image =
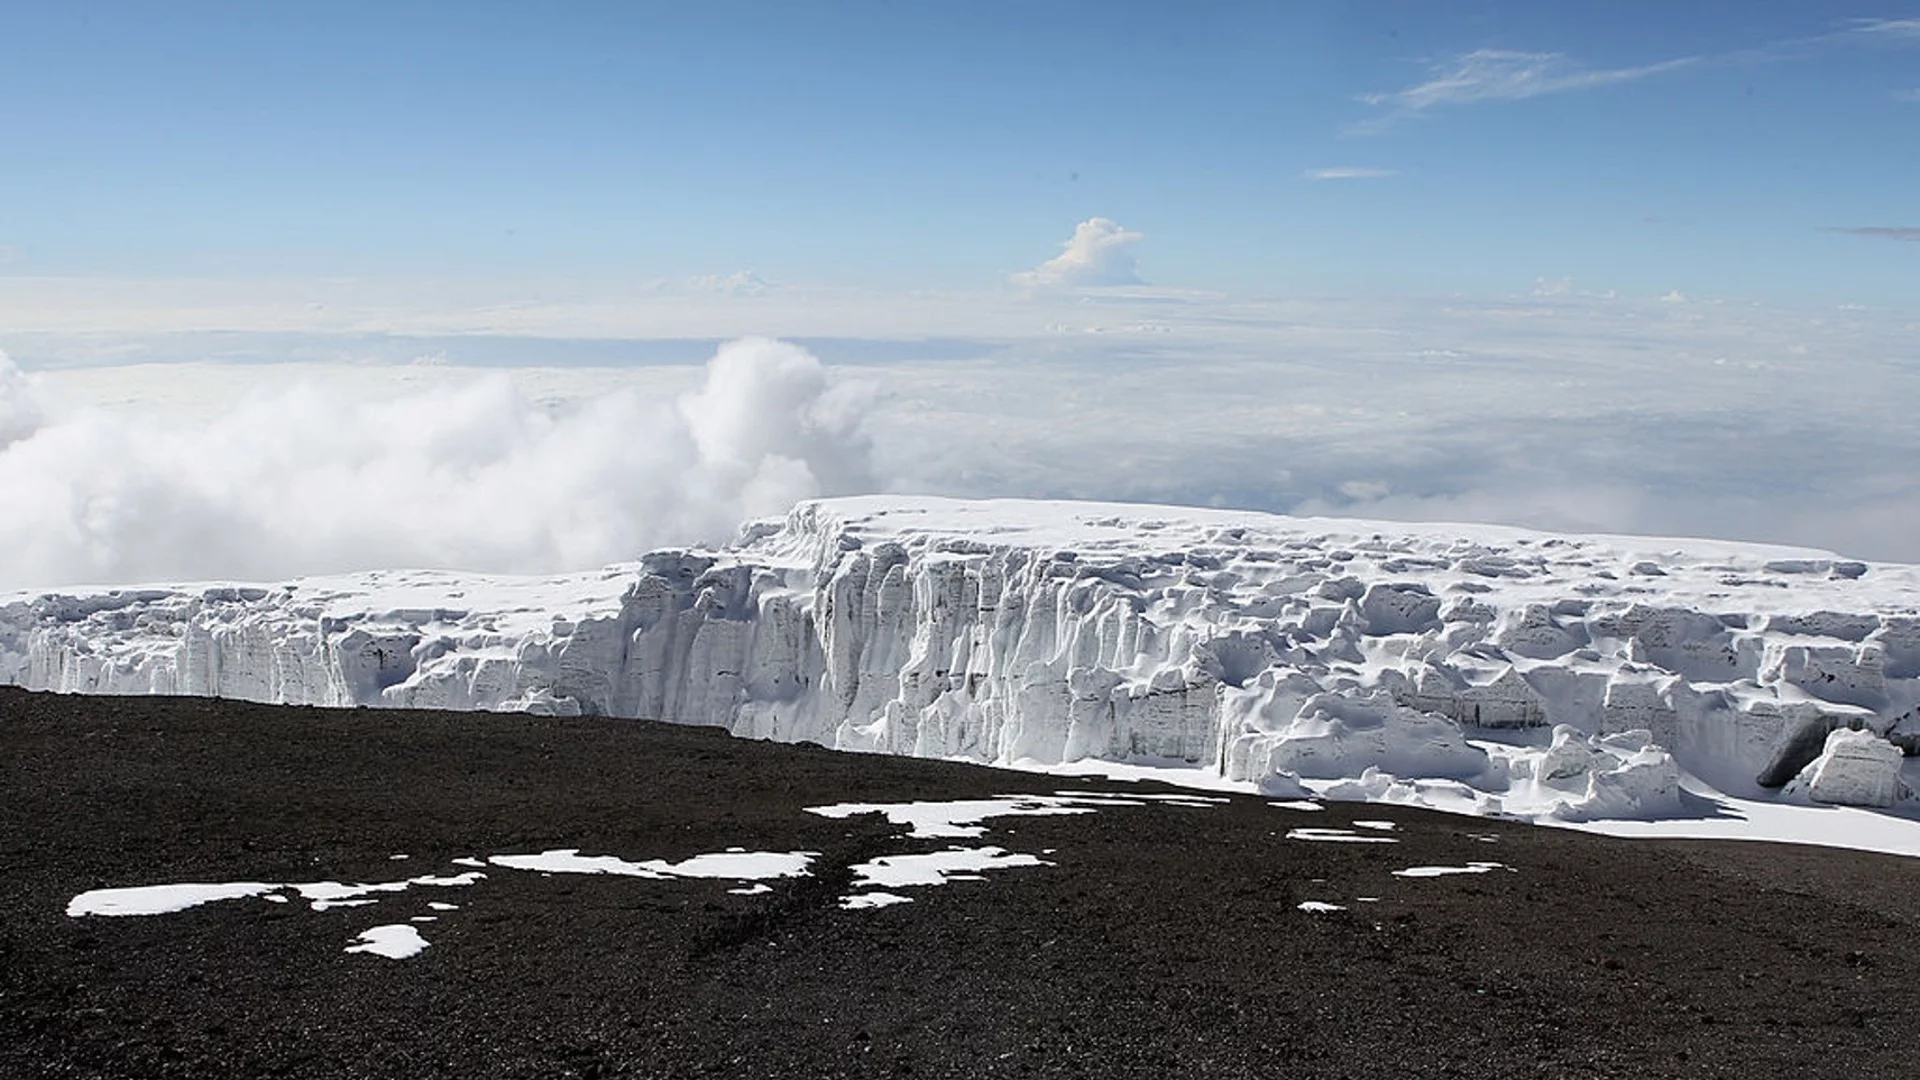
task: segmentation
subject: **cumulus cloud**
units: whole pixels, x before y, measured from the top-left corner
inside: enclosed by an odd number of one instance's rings
[[[709,362],[704,386],[673,401],[617,390],[557,410],[529,401],[506,375],[494,375],[396,397],[352,396],[310,385],[252,399],[200,423],[171,424],[84,408],[61,416],[43,408],[35,389],[8,361],[0,361],[0,487],[8,504],[0,519],[0,587],[216,578],[256,579],[375,567],[439,567],[525,572],[587,567],[634,557],[653,546],[726,538],[742,519],[782,512],[798,498],[870,489],[868,440],[862,428],[869,391],[834,377],[814,356],[791,344],[749,338],[723,346]]]
[[[1032,270],[1014,274],[1013,279],[1017,284],[1040,287],[1073,287],[1141,284],[1131,248],[1143,238],[1142,234],[1126,230],[1112,220],[1102,217],[1094,217],[1078,224],[1061,253]]]
[[[1559,52],[1532,52],[1482,48],[1432,64],[1428,80],[1398,90],[1360,95],[1360,102],[1390,110],[1386,114],[1356,127],[1356,133],[1384,130],[1398,121],[1437,109],[1484,102],[1518,100],[1630,82],[1694,65],[1700,57],[1682,57],[1641,66],[1609,69],[1587,67]]]
[[[1303,173],[1303,178],[1318,181],[1357,179],[1385,178],[1397,175],[1397,170],[1377,167],[1359,166],[1338,166],[1309,170]]]
[[[34,433],[42,422],[42,410],[29,380],[5,353],[0,353],[0,453],[16,442]]]

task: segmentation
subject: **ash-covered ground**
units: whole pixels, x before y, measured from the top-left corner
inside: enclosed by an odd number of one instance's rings
[[[1285,808],[1249,795],[1216,802],[1066,796],[1048,805],[1064,813],[915,828],[878,813],[828,818],[807,808],[1093,791],[1175,794],[1174,790],[730,739],[714,731],[619,720],[271,707],[201,699],[64,697],[0,689],[0,1076],[21,1077],[910,1076],[914,1077],[1911,1076],[1920,1011],[1920,861],[1768,844],[1631,841],[1376,805]],[[185,883],[258,885],[244,894],[158,915],[69,915],[79,897],[98,890]],[[936,886],[875,883],[959,858],[913,856],[991,847],[1000,866]],[[350,949],[373,926],[407,926],[427,947],[402,959]],[[566,849],[609,858],[603,874],[543,873],[514,858]],[[805,875],[771,876],[751,860],[686,861],[730,852],[811,853]],[[848,897],[886,891],[908,902],[849,909]]]

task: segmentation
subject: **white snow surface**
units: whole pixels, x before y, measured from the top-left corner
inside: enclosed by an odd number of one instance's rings
[[[872,496],[808,501],[720,549],[669,549],[596,572],[536,578],[394,570],[264,585],[208,584],[0,595],[0,682],[67,692],[203,694],[272,702],[604,714],[723,726],[737,735],[1046,769],[1171,777],[1197,786],[1403,803],[1564,824],[1663,820],[1724,831],[1737,803],[1807,810],[1821,798],[1884,806],[1881,846],[1920,852],[1912,758],[1892,758],[1920,734],[1920,570],[1807,550],[1713,541],[1549,534],[1489,526],[1370,522],[1138,505]],[[1865,733],[1837,759],[1826,739],[1840,728]],[[1850,839],[1795,825],[1792,837],[1846,845]],[[1825,754],[1824,781],[1795,779]]]
[[[732,851],[697,855],[679,862],[656,860],[635,862],[608,855],[582,856],[577,849],[556,849],[536,854],[512,854],[491,856],[488,863],[503,868],[533,872],[623,876],[656,879],[676,877],[715,878],[744,881],[803,876],[816,852],[764,852]]]
[[[218,901],[259,896],[274,902],[288,902],[277,892],[291,889],[315,911],[377,903],[372,894],[402,893],[414,886],[437,887],[471,886],[486,876],[472,872],[442,877],[428,875],[400,881],[348,884],[332,881],[288,884],[255,882],[166,884],[90,890],[75,897],[66,908],[69,917],[98,916],[141,916],[167,914]]]
[[[368,953],[392,959],[404,959],[416,955],[427,948],[429,944],[414,927],[406,924],[391,924],[372,927],[358,935],[357,942],[346,947],[344,951],[351,953]]]
[[[205,884],[187,883],[95,890],[80,894],[70,901],[66,910],[69,917],[100,916],[143,916],[174,913],[217,901],[267,895],[282,886],[273,883],[238,882]]]
[[[993,846],[975,848],[951,848],[945,851],[880,857],[851,866],[856,890],[878,887],[883,889],[919,886],[936,886],[952,881],[983,881],[982,871],[1052,865],[1033,854],[1012,852]]]
[[[1473,862],[1463,866],[1419,866],[1393,871],[1393,876],[1412,878],[1424,878],[1485,873],[1495,869],[1505,869],[1504,864],[1493,862]]]

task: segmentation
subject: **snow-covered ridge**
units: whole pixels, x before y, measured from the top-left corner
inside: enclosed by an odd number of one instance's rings
[[[593,713],[725,726],[736,734],[870,751],[1030,764],[1148,759],[1183,764],[1282,793],[1299,790],[1573,819],[1681,814],[1683,772],[1734,795],[1880,804],[1908,799],[1905,750],[1920,736],[1920,571],[1811,551],[1705,541],[1559,536],[1495,527],[1364,522],[1132,505],[865,497],[806,502],[721,550],[669,550],[599,572],[536,579],[393,572],[304,579],[277,586],[220,585],[0,596],[0,682],[59,691],[214,695],[271,702]]]

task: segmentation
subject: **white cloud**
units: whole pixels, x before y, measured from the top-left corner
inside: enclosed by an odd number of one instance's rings
[[[1303,178],[1319,181],[1354,179],[1385,178],[1397,175],[1397,170],[1376,167],[1358,166],[1338,166],[1309,170],[1303,174]]]
[[[1482,48],[1432,65],[1430,79],[1400,90],[1362,95],[1359,101],[1391,110],[1388,114],[1360,126],[1358,131],[1382,130],[1399,120],[1439,108],[1484,102],[1518,100],[1633,81],[1697,64],[1699,57],[1684,57],[1636,67],[1605,69],[1587,68],[1558,52],[1528,52]]]
[[[1850,20],[1849,26],[1854,33],[1863,34],[1892,39],[1911,39],[1920,40],[1920,17],[1907,17],[1903,18],[1866,18]]]
[[[768,512],[801,493],[870,489],[971,495],[1107,498],[1772,540],[1835,547],[1857,556],[1920,560],[1920,432],[1903,415],[1920,396],[1920,373],[1905,363],[1920,325],[1912,312],[1779,309],[1568,292],[1483,303],[1454,300],[1369,303],[1133,290],[952,295],[820,293],[791,300],[785,287],[750,303],[679,295],[636,309],[620,295],[515,310],[510,331],[445,339],[450,365],[407,364],[426,347],[399,336],[388,363],[197,363],[39,371],[2,378],[0,426],[25,436],[0,452],[0,578],[269,576],[298,570],[427,563],[507,570],[589,566],[650,546],[723,536],[738,516]],[[566,341],[523,337],[528,327],[630,331],[691,305],[708,324],[801,325],[842,338],[817,348],[838,370],[766,341],[731,348],[702,368],[685,358],[558,368]],[[257,340],[311,359],[349,352],[339,334],[192,337],[219,349]],[[509,381],[474,371],[468,344],[492,341],[500,363],[522,356]],[[463,309],[380,316],[386,326],[470,325]],[[909,339],[964,329],[992,340],[933,355]],[[54,337],[8,334],[23,361],[45,353]],[[99,401],[111,411],[62,408],[60,399]],[[845,384],[850,371],[876,390],[868,397]],[[881,330],[901,340],[845,340]]]
[[[674,401],[627,390],[600,393],[557,410],[531,401],[505,375],[470,377],[395,397],[376,392],[350,396],[312,383],[248,399],[197,422],[166,422],[147,414],[44,410],[36,389],[0,356],[0,484],[8,509],[0,518],[0,587],[196,578],[272,578],[357,568],[440,567],[529,572],[588,567],[635,556],[656,545],[725,539],[743,518],[779,513],[800,497],[871,489],[863,387],[834,377],[810,354],[790,344],[750,338],[725,346],[709,361],[703,387]]]
[[[1102,217],[1094,217],[1078,224],[1061,253],[1033,270],[1012,275],[1016,284],[1045,287],[1052,286],[1065,287],[1128,285],[1140,284],[1131,247],[1143,238],[1142,234],[1126,230],[1112,220]]]

